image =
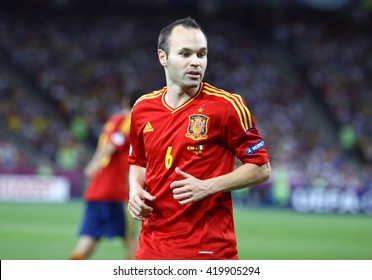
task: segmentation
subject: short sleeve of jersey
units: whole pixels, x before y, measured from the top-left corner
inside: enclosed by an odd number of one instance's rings
[[[142,133],[141,128],[137,122],[133,120],[138,120],[134,117],[137,113],[137,107],[135,106],[132,111],[132,121],[130,127],[130,138],[131,146],[128,158],[128,163],[131,165],[137,165],[142,167],[146,167],[146,159],[143,141],[141,137],[140,137]]]
[[[268,155],[266,148],[266,144],[259,133],[254,119],[247,107],[243,99],[239,96],[234,94],[236,102],[230,104],[225,112],[226,113],[222,128],[223,130],[222,134],[229,147],[234,153],[236,157],[244,163],[251,163],[259,165],[262,165],[270,161]]]
[[[105,124],[104,131],[102,135],[102,141],[108,141],[114,145],[117,149],[121,149],[125,145],[126,141],[126,137],[129,135],[130,125],[130,118],[117,115],[110,118],[108,122]]]

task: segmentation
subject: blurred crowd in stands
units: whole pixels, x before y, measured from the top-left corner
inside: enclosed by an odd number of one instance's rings
[[[347,150],[356,146],[361,149],[363,158],[367,161],[372,162],[372,79],[372,39],[370,35],[370,29],[344,26],[340,27],[336,24],[327,26],[315,23],[306,25],[297,25],[293,27],[293,34],[292,41],[297,56],[304,69],[306,77],[327,107],[339,130],[341,147]]]
[[[309,22],[296,22],[283,27],[288,41],[284,50],[275,40],[275,36],[261,40],[254,27],[218,17],[200,21],[209,36],[209,62],[205,80],[218,87],[241,94],[246,101],[267,144],[272,163],[274,181],[281,187],[306,186],[352,188],[358,190],[371,187],[372,135],[371,105],[372,91],[372,46],[370,36],[363,29],[358,32],[351,27],[334,32],[333,27]],[[170,18],[160,16],[149,19],[128,14],[105,13],[94,17],[70,16],[57,16],[44,19],[20,20],[4,13],[0,17],[0,50],[5,62],[0,69],[0,119],[2,127],[1,134],[5,131],[15,139],[21,138],[39,152],[44,165],[46,161],[53,169],[80,170],[90,156],[91,150],[104,122],[110,114],[119,109],[121,95],[140,89],[145,93],[161,87],[165,84],[163,71],[156,57],[156,41],[159,30]],[[0,169],[17,168],[36,168],[39,163],[27,158],[23,147],[0,135]],[[323,109],[308,105],[308,82],[316,96],[330,113],[329,118],[335,123],[340,141],[336,143],[329,140],[331,131],[327,131],[312,115]],[[280,52],[287,52],[293,63],[303,75],[293,75],[276,62]],[[348,160],[348,152],[355,148],[362,150],[362,157],[355,160]]]

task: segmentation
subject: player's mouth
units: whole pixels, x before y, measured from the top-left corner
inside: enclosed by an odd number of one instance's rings
[[[197,71],[189,71],[188,73],[187,71],[187,76],[193,79],[199,79],[201,75],[201,73]]]

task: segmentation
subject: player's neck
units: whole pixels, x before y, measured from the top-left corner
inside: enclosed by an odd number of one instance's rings
[[[167,91],[165,96],[165,100],[168,106],[173,107],[171,108],[176,108],[180,106],[192,98],[198,93],[200,86],[195,88],[183,88],[175,86],[167,86]]]

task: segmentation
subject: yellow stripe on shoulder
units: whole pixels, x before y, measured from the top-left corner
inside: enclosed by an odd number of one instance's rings
[[[236,111],[239,117],[242,126],[245,131],[252,127],[253,125],[252,118],[250,113],[241,96],[237,94],[230,93],[221,89],[219,89],[210,85],[211,84],[204,83],[204,89],[206,94],[215,96],[223,98],[231,103]]]
[[[123,122],[122,123],[120,127],[120,131],[125,135],[129,134],[130,130],[130,122],[131,120],[130,115],[127,115]]]
[[[164,93],[164,88],[156,91],[154,91],[152,92],[144,95],[139,98],[136,103],[139,101],[141,101],[147,99],[151,99],[156,98],[160,96]]]
[[[133,109],[136,105],[138,103],[142,101],[143,100],[153,99],[158,97],[162,95],[164,92],[166,88],[166,87],[163,88],[159,90],[155,91],[154,91],[150,93],[142,95],[142,96],[137,99],[132,108],[132,111]]]

